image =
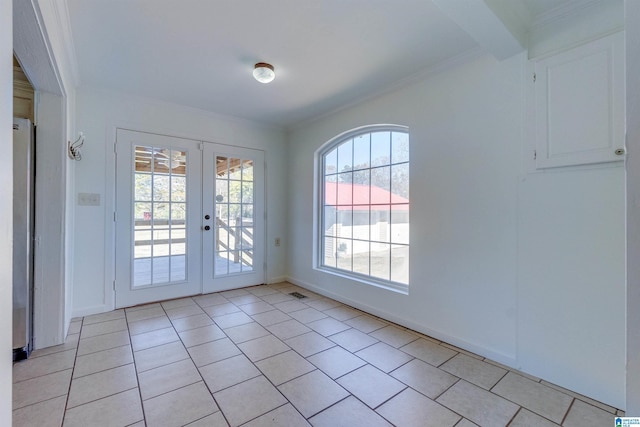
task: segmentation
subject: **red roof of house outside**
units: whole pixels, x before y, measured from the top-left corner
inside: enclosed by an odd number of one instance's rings
[[[409,200],[403,197],[376,186],[370,186],[359,184],[329,182],[325,182],[325,205],[335,206],[337,210],[358,210],[356,205],[369,206],[371,210],[387,210],[387,204],[392,203],[391,210],[409,211]]]

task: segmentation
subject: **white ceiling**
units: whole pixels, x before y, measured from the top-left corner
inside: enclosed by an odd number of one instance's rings
[[[396,82],[422,72],[443,61],[478,47],[476,41],[450,19],[431,0],[71,0],[67,1],[81,85],[105,87],[279,126],[290,126],[380,92]],[[273,83],[266,85],[256,82],[251,75],[254,63],[262,61],[274,64],[277,77]],[[575,0],[522,0],[532,17]]]

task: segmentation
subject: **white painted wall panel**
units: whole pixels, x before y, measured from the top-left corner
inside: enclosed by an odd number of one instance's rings
[[[284,134],[281,130],[242,120],[155,100],[131,96],[111,91],[82,88],[78,90],[76,98],[76,127],[86,135],[86,141],[83,149],[83,159],[75,165],[75,193],[99,193],[102,201],[101,206],[74,206],[75,238],[73,304],[75,316],[110,310],[112,306],[111,282],[113,278],[112,263],[113,212],[114,170],[113,145],[116,127],[120,127],[193,139],[260,149],[266,151],[267,199],[267,242],[272,243],[275,237],[283,237],[285,233],[285,178],[287,171],[286,154],[284,150]],[[286,239],[281,247],[267,246],[267,281],[279,280],[286,274],[284,251]]]
[[[519,187],[519,286],[518,349],[520,366],[526,371],[531,372],[547,380],[587,394],[620,407],[624,406],[625,353],[614,349],[624,349],[625,254],[624,171],[622,167],[600,169],[570,170],[554,173],[532,174],[523,179]]]

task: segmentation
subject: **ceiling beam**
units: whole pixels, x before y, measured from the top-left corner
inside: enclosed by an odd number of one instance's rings
[[[476,40],[479,45],[500,60],[510,57],[524,50],[526,43],[526,27],[523,23],[522,10],[515,10],[521,5],[519,1],[489,0],[432,0],[444,13],[472,37]]]

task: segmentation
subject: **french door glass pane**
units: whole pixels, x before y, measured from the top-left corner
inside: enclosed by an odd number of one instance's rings
[[[134,179],[134,204],[133,221],[134,251],[133,269],[134,287],[165,284],[173,282],[186,280],[186,213],[187,209],[186,180],[186,166],[187,152],[152,146],[135,146]]]
[[[214,277],[218,277],[230,274],[253,271],[253,227],[254,191],[253,174],[254,166],[252,160],[224,156],[216,155],[215,203],[216,211]]]

